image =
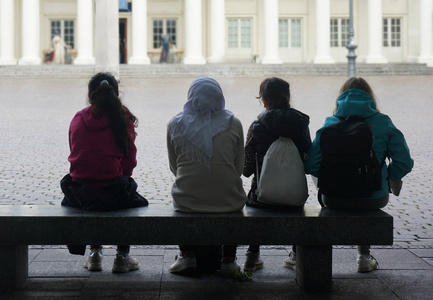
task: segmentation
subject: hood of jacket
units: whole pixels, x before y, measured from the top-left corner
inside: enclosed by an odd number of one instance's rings
[[[338,97],[337,102],[337,110],[335,114],[336,117],[343,118],[350,116],[357,116],[363,118],[368,118],[378,113],[375,102],[371,96],[366,92],[362,90],[358,89],[349,89],[344,92]]]
[[[261,113],[258,117],[258,122],[264,126],[268,130],[277,136],[290,137],[295,134],[295,135],[307,129],[309,124],[309,116],[297,110],[292,108],[286,109],[273,109],[267,110]]]
[[[110,121],[107,117],[103,115],[98,117],[93,116],[91,112],[91,106],[89,106],[80,111],[80,113],[81,117],[86,127],[91,130],[101,130],[106,128],[110,126]]]

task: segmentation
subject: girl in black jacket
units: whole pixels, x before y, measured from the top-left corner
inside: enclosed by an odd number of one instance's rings
[[[289,83],[282,79],[274,77],[265,79],[260,85],[259,96],[257,98],[261,100],[266,110],[259,115],[249,128],[246,139],[245,152],[245,159],[243,175],[247,177],[254,175],[248,195],[248,201],[246,205],[256,207],[264,207],[265,205],[258,202],[256,193],[257,185],[256,162],[256,155],[258,164],[258,171],[260,174],[264,157],[271,144],[280,137],[290,138],[294,143],[300,152],[301,158],[305,159],[308,151],[311,145],[311,139],[309,129],[309,116],[290,107],[290,87]],[[244,271],[254,271],[263,267],[263,261],[260,257],[260,245],[250,245],[246,254],[247,258],[244,267]],[[293,245],[293,251],[289,254],[289,258],[285,259],[283,265],[289,268],[295,269],[296,256],[295,249]]]

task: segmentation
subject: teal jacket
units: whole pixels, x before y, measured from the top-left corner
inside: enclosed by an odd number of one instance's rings
[[[382,169],[382,189],[373,193],[370,199],[376,199],[381,197],[388,193],[388,178],[392,181],[397,181],[401,179],[412,170],[414,162],[410,155],[409,149],[403,135],[394,125],[389,117],[377,111],[375,103],[369,94],[359,89],[351,89],[342,93],[337,100],[337,112],[332,116],[326,118],[325,123],[322,128],[316,132],[316,136],[308,153],[308,159],[305,164],[305,169],[306,173],[318,177],[319,169],[322,157],[320,146],[320,136],[323,128],[340,121],[339,118],[344,118],[350,116],[357,116],[365,119],[371,126],[374,138],[373,148],[379,162],[382,162],[386,154],[392,160],[388,167],[385,163]]]

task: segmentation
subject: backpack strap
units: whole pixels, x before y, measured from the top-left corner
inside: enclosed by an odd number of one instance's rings
[[[256,175],[257,187],[259,184],[259,179],[260,175],[259,172],[258,159],[258,155],[256,151],[255,155],[256,165]]]

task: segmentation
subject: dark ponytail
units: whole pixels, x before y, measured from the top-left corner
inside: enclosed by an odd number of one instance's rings
[[[125,156],[128,152],[129,147],[132,142],[132,138],[129,133],[128,128],[128,122],[129,120],[133,122],[136,127],[138,123],[137,118],[124,106],[119,98],[118,83],[116,79],[110,73],[100,72],[93,76],[89,82],[88,91],[89,103],[92,105],[91,112],[93,116],[98,117],[103,115],[107,116],[110,121],[110,126],[114,133],[117,144],[120,148],[122,152]]]

